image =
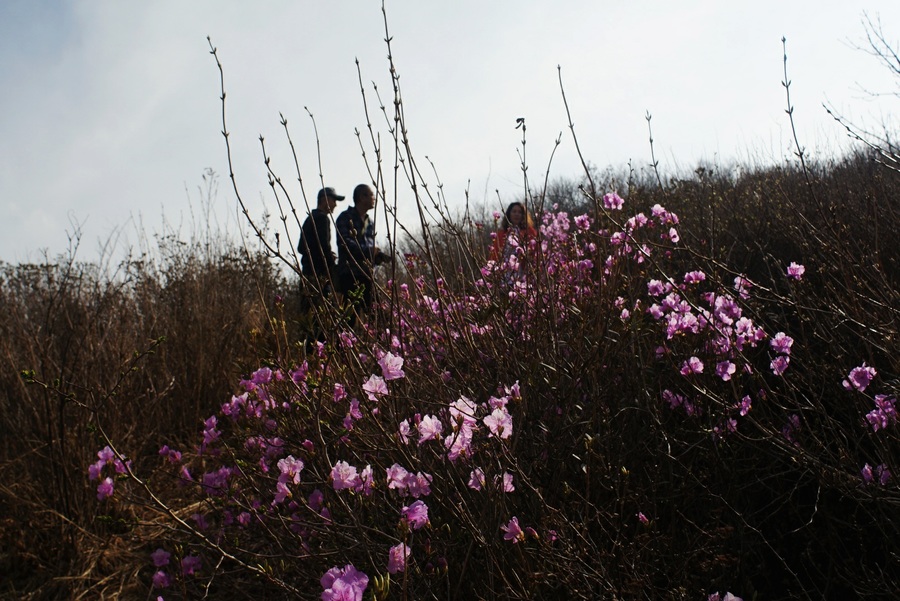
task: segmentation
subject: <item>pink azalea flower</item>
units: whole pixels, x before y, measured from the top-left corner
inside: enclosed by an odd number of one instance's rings
[[[360,483],[359,475],[356,467],[350,465],[345,461],[338,461],[333,467],[330,474],[333,482],[333,487],[335,491],[346,489],[355,489]]]
[[[390,548],[388,564],[387,568],[389,573],[394,574],[406,571],[406,562],[411,553],[411,549],[404,543],[401,543]]]
[[[361,601],[369,580],[367,575],[359,571],[353,565],[347,565],[343,568],[333,567],[319,580],[323,590],[320,599],[324,601]]]
[[[729,381],[736,370],[736,365],[728,360],[717,363],[716,368],[716,374],[724,381]]]
[[[876,408],[865,416],[867,420],[876,432],[880,429],[885,429],[891,424],[897,421],[898,418],[895,406],[895,399],[886,395],[880,394],[875,397]]]
[[[498,486],[501,491],[505,493],[510,493],[515,491],[514,480],[513,475],[508,472],[505,472],[500,476],[495,477],[495,482]]]
[[[471,454],[471,446],[473,435],[473,426],[464,422],[455,432],[447,436],[444,441],[445,446],[448,450],[447,458],[454,462],[459,456]]]
[[[504,439],[509,438],[512,432],[512,417],[507,411],[505,407],[495,409],[490,415],[484,417],[483,422],[489,429],[492,436]]]
[[[97,496],[98,500],[103,500],[112,496],[114,492],[114,483],[111,477],[107,477],[97,486]]]
[[[97,455],[100,460],[104,463],[112,463],[115,459],[115,455],[109,446],[105,446],[102,450],[98,451]]]
[[[787,269],[787,276],[792,279],[801,280],[805,272],[805,267],[802,265],[795,262],[791,262]]]
[[[742,276],[737,276],[734,280],[734,288],[739,294],[740,298],[745,299],[749,298],[749,290],[753,286],[752,282],[748,279]]]
[[[408,444],[411,431],[409,421],[405,418],[399,425],[398,429],[398,433],[400,440],[404,445]]]
[[[843,387],[848,390],[857,390],[862,392],[866,389],[873,378],[877,375],[877,371],[872,367],[866,366],[864,361],[861,366],[852,369],[847,379],[842,382]]]
[[[409,472],[399,465],[395,463],[386,470],[387,483],[387,488],[403,491],[407,488],[407,479],[410,475]]]
[[[404,506],[401,511],[401,516],[410,526],[413,530],[417,530],[428,524],[428,507],[423,501],[417,500],[409,506]]]
[[[366,392],[369,399],[373,401],[377,401],[379,395],[387,395],[389,392],[385,381],[382,377],[372,374],[368,381],[363,384],[362,389]]]
[[[188,555],[181,560],[181,567],[183,575],[188,576],[193,575],[197,571],[201,569],[202,563],[201,559],[199,557],[192,555]]]
[[[378,362],[382,370],[384,380],[389,381],[405,377],[405,374],[402,368],[404,361],[402,357],[393,355],[393,354],[389,352],[384,354]]]
[[[673,227],[669,229],[668,236],[670,240],[673,244],[677,244],[680,240],[680,237],[676,228]]]
[[[482,490],[485,483],[485,474],[481,469],[476,467],[475,469],[471,471],[468,486],[473,489],[478,491]]]
[[[621,210],[625,201],[615,192],[611,192],[604,195],[603,199],[604,207],[611,210]]]
[[[360,473],[358,481],[353,491],[361,493],[367,496],[371,495],[375,485],[373,475],[373,470],[371,465],[367,465]]]
[[[779,376],[783,374],[788,368],[790,359],[788,355],[780,355],[771,360],[770,367],[773,373],[774,374]]]
[[[355,336],[352,332],[344,331],[339,334],[340,341],[343,348],[352,348],[357,340]]]
[[[406,480],[406,484],[408,492],[413,498],[417,498],[423,496],[431,495],[430,484],[433,478],[429,473],[418,472],[414,475],[410,474]]]
[[[501,529],[504,533],[503,540],[511,541],[515,544],[525,540],[525,535],[519,524],[517,517],[513,516],[506,526],[501,526]]]
[[[158,589],[168,588],[171,584],[171,578],[164,570],[160,570],[155,572],[152,578],[152,587]]]
[[[452,419],[457,425],[462,424],[467,424],[474,425],[476,422],[475,414],[477,410],[476,404],[469,399],[463,396],[450,405],[449,412]]]
[[[292,482],[295,484],[300,484],[300,473],[304,468],[304,462],[299,459],[295,459],[291,454],[289,456],[278,461],[277,466],[280,471],[279,482]]]
[[[169,564],[171,554],[167,552],[161,548],[159,548],[151,554],[151,558],[155,567],[163,567]]]
[[[339,383],[335,383],[334,385],[333,398],[333,402],[337,403],[345,399],[347,395],[345,389],[343,385]]]
[[[740,416],[746,416],[749,411],[750,411],[752,403],[750,395],[745,395],[742,399],[739,406],[740,410]]]
[[[420,436],[418,444],[420,445],[429,440],[439,440],[442,430],[442,424],[436,416],[430,415],[425,415],[417,426]]]
[[[872,468],[867,462],[861,470],[861,475],[864,482],[866,484],[872,483],[874,479],[873,470]]]
[[[783,332],[778,332],[772,339],[770,342],[770,346],[775,352],[789,355],[791,351],[791,347],[794,341],[790,336],[788,336]]]
[[[670,291],[671,287],[669,284],[665,284],[658,280],[653,279],[648,282],[647,286],[649,295],[657,297],[662,296],[666,294]]]
[[[692,284],[700,282],[705,281],[706,277],[705,273],[699,270],[689,272],[684,275],[684,280],[685,284]]]
[[[698,358],[694,356],[684,362],[680,371],[681,375],[699,374],[703,372],[704,368],[704,363]]]

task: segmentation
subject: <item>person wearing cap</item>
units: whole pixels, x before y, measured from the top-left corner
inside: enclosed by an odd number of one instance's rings
[[[334,252],[331,245],[331,226],[329,217],[334,210],[338,201],[344,200],[346,196],[338,195],[332,187],[324,187],[317,193],[317,207],[311,210],[302,227],[298,250],[301,255],[301,271],[307,280],[314,283],[323,296],[327,296],[331,291],[331,283],[336,275],[336,261]]]
[[[359,184],[353,191],[353,205],[340,214],[336,221],[339,260],[337,270],[338,278],[337,283],[339,291],[345,296],[360,287],[362,294],[362,310],[369,310],[373,302],[373,267],[389,260],[390,256],[378,250],[375,244],[374,225],[367,214],[374,206],[375,196],[369,185]]]

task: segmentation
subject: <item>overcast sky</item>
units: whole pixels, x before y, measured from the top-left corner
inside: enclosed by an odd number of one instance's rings
[[[63,251],[76,223],[84,232],[82,259],[94,259],[102,242],[116,235],[121,249],[160,232],[163,218],[186,235],[200,207],[203,170],[210,168],[222,176],[213,209],[221,223],[238,224],[221,131],[219,75],[205,38],[211,36],[225,69],[228,123],[239,189],[255,215],[276,209],[266,178],[258,137],[264,135],[274,168],[301,206],[296,173],[278,116],[284,113],[296,146],[306,193],[313,197],[320,184],[313,124],[304,107],[315,116],[325,182],[345,194],[369,177],[354,130],[365,131],[366,121],[355,60],[359,60],[372,118],[388,151],[387,132],[371,87],[374,81],[386,102],[391,98],[380,0],[238,2],[222,0],[87,1],[3,0],[0,4],[0,204],[0,262],[34,261]],[[584,156],[598,167],[645,166],[651,161],[645,114],[651,112],[657,157],[666,172],[694,167],[699,161],[762,163],[785,161],[792,152],[782,84],[782,35],[787,37],[792,97],[800,140],[814,153],[831,157],[847,146],[846,137],[821,108],[824,101],[862,122],[877,124],[897,114],[898,98],[872,99],[860,90],[896,91],[896,83],[873,58],[853,47],[864,43],[863,13],[880,16],[886,34],[900,41],[900,3],[895,0],[847,0],[726,2],[710,0],[657,1],[385,0],[412,147],[422,165],[426,156],[435,164],[449,202],[461,205],[468,186],[472,200],[498,206],[522,194],[517,117],[526,117],[529,177],[541,180],[558,134],[564,134],[551,171],[556,176],[578,176],[579,170],[558,83],[558,64]],[[413,221],[408,184],[397,186],[404,220]]]

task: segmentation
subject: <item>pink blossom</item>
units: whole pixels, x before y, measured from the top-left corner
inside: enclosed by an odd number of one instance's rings
[[[361,601],[368,584],[369,579],[367,575],[359,571],[353,566],[348,564],[343,568],[333,567],[319,580],[323,590],[320,599],[324,601]]]
[[[387,488],[403,491],[407,488],[407,479],[410,475],[408,471],[396,463],[386,470],[387,483],[388,482]]]
[[[468,483],[469,488],[480,491],[483,487],[485,483],[485,474],[481,469],[476,467],[475,469],[471,471],[470,476]]]
[[[112,496],[114,492],[114,483],[111,477],[107,477],[97,486],[97,496],[98,500],[103,500]]]
[[[513,516],[506,526],[501,526],[501,529],[504,533],[503,540],[511,541],[515,544],[525,540],[525,535],[519,524],[517,517]]]
[[[469,399],[463,396],[450,405],[449,412],[452,419],[457,425],[462,424],[469,424],[473,425],[476,423],[475,414],[477,410],[476,404]]]
[[[681,375],[699,374],[703,372],[704,368],[703,362],[695,356],[693,356],[684,362],[680,371]]]
[[[746,416],[749,412],[751,408],[752,402],[750,395],[745,395],[742,399],[739,406],[740,410],[740,416]]]
[[[775,352],[789,355],[791,351],[791,347],[794,341],[790,336],[788,336],[783,332],[778,332],[772,339],[770,342],[770,346]]]
[[[289,456],[278,461],[277,466],[280,471],[279,482],[292,482],[295,484],[300,484],[300,473],[304,468],[304,462],[299,459],[295,459],[291,454]]]
[[[417,472],[414,476],[411,474],[407,477],[406,482],[408,492],[414,499],[422,496],[427,496],[431,494],[430,484],[433,478],[429,473]]]
[[[333,393],[333,402],[337,403],[345,399],[347,395],[345,389],[343,385],[339,383],[335,383]]]
[[[448,450],[447,458],[454,461],[462,455],[471,455],[471,446],[473,435],[473,426],[465,421],[455,432],[447,436],[444,441],[445,446]]]
[[[181,567],[183,575],[188,576],[193,575],[197,571],[201,569],[202,563],[201,559],[199,557],[192,555],[188,555],[183,558],[181,562]]]
[[[394,355],[389,352],[384,354],[378,362],[382,370],[383,377],[385,381],[389,381],[405,377],[405,373],[402,369],[404,361],[402,357]]]
[[[498,486],[501,492],[510,493],[515,491],[514,480],[513,475],[505,471],[502,475],[495,477],[495,482]]]
[[[483,419],[483,423],[489,428],[492,436],[504,439],[509,438],[512,432],[512,417],[507,411],[505,407],[501,407],[496,409],[490,414]]]
[[[636,516],[640,522],[644,525],[648,525],[650,522],[649,518],[642,512],[637,512]]]
[[[752,288],[753,284],[750,280],[742,276],[737,276],[734,280],[734,288],[738,293],[740,298],[745,299],[749,298],[749,290]]]
[[[429,440],[439,440],[442,430],[442,424],[436,416],[430,415],[425,415],[417,426],[420,436],[418,444],[420,445]]]
[[[848,390],[857,390],[862,392],[866,389],[873,378],[877,375],[877,371],[872,367],[866,366],[864,361],[861,366],[852,369],[849,374],[847,379],[842,382],[843,387]]]
[[[591,222],[590,218],[587,214],[583,214],[575,217],[574,222],[577,228],[583,230],[587,230],[590,226]]]
[[[404,419],[399,425],[398,430],[398,435],[400,440],[404,445],[408,444],[411,431],[410,426],[408,419]]]
[[[736,370],[735,364],[728,360],[717,363],[716,368],[716,374],[724,381],[729,381]]]
[[[874,481],[874,477],[872,468],[867,462],[863,467],[861,471],[861,475],[864,483],[868,484]]]
[[[789,356],[785,355],[780,355],[771,360],[770,367],[774,375],[781,376],[788,368],[790,360]]]
[[[171,554],[162,549],[163,548],[159,548],[151,554],[151,558],[155,567],[163,567],[169,564]]]
[[[109,446],[105,446],[104,448],[97,452],[97,456],[104,464],[108,463],[112,463],[116,458],[114,453]]]
[[[354,491],[368,496],[372,494],[375,485],[373,477],[373,470],[371,465],[367,465],[360,473],[358,482],[354,488]]]
[[[88,469],[89,479],[91,481],[99,479],[102,473],[102,470],[105,464],[102,460],[98,460],[98,461],[90,465]]]
[[[885,429],[891,424],[897,422],[897,412],[895,406],[895,399],[886,395],[880,394],[875,397],[876,408],[866,415],[867,420],[876,432],[880,429]]]
[[[387,568],[389,573],[394,574],[406,571],[406,562],[411,553],[411,549],[404,543],[401,543],[390,548],[388,564]]]
[[[373,401],[378,401],[378,395],[387,395],[389,392],[385,380],[381,377],[373,374],[363,385],[362,388],[367,394],[368,398]]]
[[[345,461],[338,461],[333,467],[330,474],[333,483],[333,487],[335,491],[346,489],[353,489],[360,485],[359,475],[356,467],[350,465]]]
[[[800,281],[805,272],[805,267],[802,265],[795,262],[791,262],[787,269],[787,277]]]
[[[429,520],[428,515],[428,507],[423,501],[417,500],[410,505],[402,507],[401,514],[402,518],[408,523],[413,530],[418,530],[427,524]]]
[[[701,282],[705,281],[706,277],[705,273],[701,271],[692,271],[684,274],[684,280],[685,284],[692,284]]]
[[[606,209],[617,210],[621,210],[625,201],[615,192],[611,192],[604,195],[603,200],[604,206]]]
[[[357,340],[355,336],[352,332],[344,331],[339,334],[340,341],[343,348],[352,348]]]
[[[668,236],[670,240],[673,244],[677,244],[680,240],[680,237],[676,228],[673,227],[669,229]]]
[[[665,284],[659,280],[651,279],[647,285],[649,295],[657,297],[662,296],[670,292],[671,288],[671,284]]]
[[[172,582],[170,577],[164,570],[159,570],[155,572],[152,578],[152,587],[158,589],[168,588]]]

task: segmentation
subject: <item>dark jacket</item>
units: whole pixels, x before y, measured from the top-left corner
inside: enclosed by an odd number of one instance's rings
[[[329,214],[316,208],[311,211],[309,216],[303,224],[298,249],[301,255],[301,265],[303,275],[311,279],[317,278],[327,280],[336,276],[336,262],[334,252],[331,246],[331,227]]]
[[[364,220],[354,206],[350,206],[340,214],[336,221],[339,260],[338,265],[338,272],[344,274],[348,272],[358,277],[363,276],[371,278],[373,266],[383,260],[382,253],[376,251],[374,226],[367,215]]]

